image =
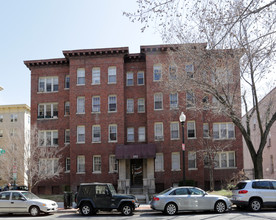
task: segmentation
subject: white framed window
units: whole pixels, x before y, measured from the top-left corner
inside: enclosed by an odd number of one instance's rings
[[[170,128],[171,140],[175,140],[179,139],[179,122],[171,122],[170,124]]]
[[[188,139],[191,138],[196,138],[196,132],[195,121],[188,121],[187,124],[187,135]]]
[[[0,138],[4,137],[3,136],[3,131],[4,130],[0,129]]]
[[[235,157],[235,152],[233,151],[230,151],[226,152],[217,152],[217,154],[215,156],[215,168],[234,168],[236,166]]]
[[[209,138],[210,137],[209,128],[209,124],[207,123],[203,123],[203,138]]]
[[[145,142],[146,140],[146,138],[145,127],[139,127],[138,130],[138,141],[141,142]]]
[[[153,67],[153,81],[160,81],[162,76],[162,68],[161,64],[155,64]]]
[[[77,173],[85,173],[85,157],[84,155],[81,155],[77,156]]]
[[[161,93],[155,93],[154,96],[154,110],[162,110],[163,108],[163,94]]]
[[[85,97],[80,96],[82,97],[77,97],[77,114],[84,114],[85,112]]]
[[[0,115],[0,122],[3,122],[3,115]]]
[[[38,119],[42,118],[46,119],[51,118],[57,118],[58,116],[58,103],[41,103],[39,104],[38,105]]]
[[[10,136],[12,137],[16,136],[16,128],[12,128],[10,131]]]
[[[57,173],[58,171],[58,164],[59,166],[58,162],[59,162],[58,158],[40,158],[39,161],[39,171],[45,175],[52,175]]]
[[[186,64],[185,66],[185,70],[187,74],[187,77],[190,78],[194,78],[194,65],[192,64]]]
[[[77,85],[85,85],[85,69],[83,68],[78,68],[77,71]]]
[[[108,70],[108,83],[111,84],[115,84],[116,82],[116,67],[112,66],[114,67],[109,67]]]
[[[193,92],[191,91],[187,91],[186,94],[186,108],[191,108],[195,107],[195,97]]]
[[[138,98],[138,113],[144,113],[145,111],[145,99],[143,98]]]
[[[155,171],[157,172],[164,171],[164,158],[163,153],[156,153],[155,162]]]
[[[163,131],[163,123],[161,122],[157,122],[155,123],[154,124],[155,140],[156,141],[162,141],[164,140]]]
[[[216,139],[234,139],[235,137],[235,128],[233,123],[231,122],[224,122],[222,123],[213,123],[213,138]]]
[[[71,164],[70,157],[67,157],[65,163],[65,172],[70,172],[70,166]]]
[[[65,77],[65,83],[64,87],[65,89],[69,89],[70,87],[70,77],[71,76],[67,75]]]
[[[178,93],[171,93],[170,96],[170,109],[173,109],[178,108]]]
[[[70,102],[68,101],[66,101],[64,105],[64,115],[66,116],[70,115]]]
[[[13,122],[17,122],[18,120],[18,115],[16,114],[11,114],[10,116],[11,120],[9,121]]]
[[[101,141],[101,129],[100,125],[93,125],[92,128],[92,142],[95,143],[100,143]]]
[[[96,85],[100,84],[100,69],[99,67],[95,67],[93,68],[92,69],[92,85]]]
[[[127,142],[134,142],[134,128],[132,127],[128,128],[127,129]]]
[[[134,81],[133,72],[127,72],[126,81],[126,86],[133,86],[134,85]]]
[[[38,132],[38,136],[39,146],[58,146],[58,130],[41,130]]]
[[[117,173],[118,171],[118,161],[115,156],[116,155],[110,155],[109,158],[109,172],[112,173]]]
[[[137,73],[137,85],[144,85],[144,72],[140,71]]]
[[[109,125],[109,142],[117,142],[117,126],[116,124],[113,124]]]
[[[134,113],[134,99],[127,99],[127,113]]]
[[[189,151],[188,154],[188,169],[195,169],[197,168],[196,159],[196,152]]]
[[[54,92],[58,91],[58,77],[39,77],[38,93],[39,92]]]
[[[109,95],[108,98],[108,112],[117,112],[117,99],[116,95]]]
[[[77,126],[77,143],[85,143],[85,126]]]
[[[100,96],[93,96],[92,99],[92,113],[100,113]]]
[[[65,144],[71,143],[70,142],[70,129],[66,129],[65,132]]]
[[[180,169],[180,153],[178,152],[172,152],[171,156],[172,164],[172,171],[179,171]]]
[[[177,77],[176,78],[177,74],[176,76],[177,71],[177,67],[174,65],[170,65],[169,68],[169,73],[170,79],[176,79]]]
[[[101,156],[99,155],[94,155],[93,158],[93,173],[101,173]]]

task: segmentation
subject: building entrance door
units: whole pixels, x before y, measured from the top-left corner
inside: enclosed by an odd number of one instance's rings
[[[131,185],[134,186],[142,186],[143,184],[143,159],[132,159],[131,162]]]

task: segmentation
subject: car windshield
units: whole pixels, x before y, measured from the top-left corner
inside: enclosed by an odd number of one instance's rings
[[[22,192],[22,194],[26,197],[24,198],[31,199],[39,199],[39,197],[34,194],[30,192]]]
[[[113,185],[108,185],[110,191],[112,195],[115,195],[116,193],[116,191]]]

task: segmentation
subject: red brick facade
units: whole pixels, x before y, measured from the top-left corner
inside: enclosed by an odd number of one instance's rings
[[[182,148],[181,124],[179,123],[179,134],[176,140],[171,140],[170,129],[170,122],[179,122],[180,112],[185,112],[188,121],[195,121],[196,138],[187,139],[187,125],[185,121],[186,169],[186,179],[195,181],[200,188],[208,188],[209,170],[204,166],[203,159],[198,156],[196,158],[196,168],[189,169],[188,156],[189,151],[197,151],[204,148],[203,135],[203,123],[209,123],[210,134],[212,134],[212,123],[223,122],[231,122],[230,118],[220,115],[215,115],[208,111],[196,111],[184,108],[186,95],[186,90],[178,92],[178,98],[179,108],[170,110],[170,93],[157,82],[153,80],[153,68],[154,64],[167,62],[167,46],[157,46],[141,47],[141,54],[128,54],[128,48],[119,48],[64,51],[64,59],[39,60],[25,61],[25,65],[31,70],[31,125],[37,125],[38,130],[58,130],[58,147],[65,147],[61,164],[65,167],[65,159],[70,157],[70,172],[64,172],[58,181],[41,182],[34,190],[39,193],[53,193],[62,192],[67,189],[76,190],[81,182],[111,182],[117,187],[120,179],[132,179],[131,168],[134,160],[143,159],[143,180],[145,186],[145,179],[149,178],[151,168],[152,164],[147,156],[143,158],[137,155],[118,162],[118,172],[110,172],[109,155],[116,155],[116,145],[137,145],[137,149],[142,144],[154,144],[156,153],[163,153],[163,170],[154,172],[153,180],[155,185],[152,189],[158,191],[180,182],[183,178],[182,173]],[[235,128],[235,139],[221,140],[221,144],[230,144],[230,151],[234,151],[234,166],[214,170],[214,176],[216,183],[220,184],[230,178],[232,174],[243,168],[242,139],[239,129]],[[43,103],[58,103],[58,117],[38,119],[38,106]],[[38,92],[39,77],[58,77],[58,90],[51,92]],[[154,93],[163,93],[163,110],[154,110]],[[100,125],[101,139],[100,143],[92,143],[92,125]],[[163,122],[163,140],[156,141],[154,127],[156,122]],[[108,95],[116,95],[117,112],[108,112]],[[95,66],[100,68],[100,85],[92,85],[92,70]],[[85,173],[77,173],[77,158],[80,154],[85,156]],[[117,142],[108,141],[110,124],[117,124]],[[116,84],[108,84],[108,67],[116,66]],[[85,68],[85,85],[77,85],[77,68]],[[100,113],[92,113],[92,96],[100,96]],[[77,143],[77,126],[85,126],[85,143]],[[85,97],[85,113],[81,114],[77,113],[77,97]],[[172,152],[179,153],[179,170],[172,171]],[[93,159],[95,155],[100,156],[101,164],[100,172],[94,172]],[[138,127],[145,127],[145,141],[138,142]],[[127,113],[127,99],[134,99],[134,113]],[[127,142],[127,128],[134,128],[134,142]],[[145,101],[145,112],[138,112],[138,101],[142,97]],[[133,73],[133,86],[126,85],[128,71]],[[144,84],[138,85],[137,72],[144,72]],[[65,101],[70,101],[70,115],[65,117]],[[64,144],[66,129],[70,129],[70,144]],[[65,88],[65,76],[70,75],[70,89]],[[202,100],[203,96],[200,91],[196,91],[197,100]],[[123,166],[126,172],[122,177],[120,173]],[[239,75],[238,65],[234,74]],[[130,187],[134,184],[134,180],[130,180]],[[167,72],[162,70],[162,75]]]

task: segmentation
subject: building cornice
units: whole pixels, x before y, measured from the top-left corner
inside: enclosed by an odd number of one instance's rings
[[[37,67],[51,65],[68,65],[69,63],[69,61],[65,58],[55,58],[57,59],[52,59],[36,60],[32,60],[24,61],[24,64],[31,70],[32,67]]]
[[[29,106],[25,104],[16,104],[12,105],[0,105],[0,111],[18,109],[16,110],[20,109],[23,109],[30,112],[30,110],[31,110]]]

